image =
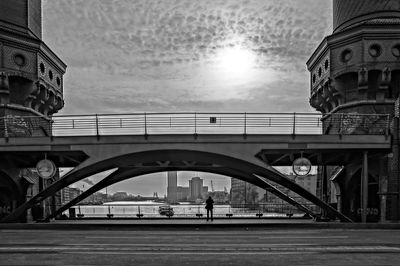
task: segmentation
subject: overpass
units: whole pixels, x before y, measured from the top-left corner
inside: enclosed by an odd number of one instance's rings
[[[374,115],[373,124],[368,124],[372,116],[344,114],[334,114],[331,118],[338,127],[337,134],[322,135],[328,124],[321,122],[321,116],[314,114],[213,114],[209,113],[145,114],[116,115],[66,116],[55,117],[47,124],[35,117],[24,117],[14,118],[10,123],[9,118],[3,118],[5,137],[0,139],[0,160],[10,167],[34,167],[37,161],[46,157],[55,162],[58,167],[75,167],[70,172],[11,213],[3,222],[14,221],[28,209],[63,188],[79,180],[97,173],[112,169],[117,169],[102,181],[90,193],[117,182],[133,177],[156,172],[178,170],[192,170],[216,173],[238,178],[266,189],[311,215],[316,215],[273,187],[273,182],[289,189],[325,210],[331,216],[347,222],[351,220],[318,198],[277,171],[271,166],[284,165],[290,166],[294,158],[302,156],[309,158],[314,165],[344,165],[349,160],[359,156],[361,162],[366,152],[372,157],[390,152],[391,146],[391,138],[389,134],[390,117]],[[363,125],[376,129],[373,134],[356,134],[364,131],[346,122],[350,115],[351,121],[355,119],[364,121]],[[32,132],[30,137],[25,136],[20,132]],[[47,136],[40,136],[39,132],[48,132]]]

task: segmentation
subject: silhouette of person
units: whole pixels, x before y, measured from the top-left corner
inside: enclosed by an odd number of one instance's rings
[[[212,222],[213,220],[213,206],[214,202],[212,198],[211,197],[210,195],[206,201],[206,205],[205,207],[207,210],[207,221],[208,221],[210,217]]]

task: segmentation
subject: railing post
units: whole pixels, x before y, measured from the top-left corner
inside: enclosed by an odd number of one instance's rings
[[[387,118],[386,131],[386,135],[387,137],[390,133],[390,116],[388,113]]]
[[[52,117],[50,121],[49,122],[50,127],[49,125],[50,136],[51,140],[53,140],[53,125],[54,121]]]
[[[293,115],[293,135],[297,134],[296,133],[296,112],[294,112]]]
[[[367,222],[367,218],[368,212],[367,214],[368,208],[368,170],[368,151],[364,151],[363,154],[362,170],[361,189],[361,217],[362,223],[366,223]]]
[[[8,132],[7,123],[8,125],[7,121],[7,118],[8,117],[4,116],[4,136],[8,142]]]
[[[197,135],[197,112],[195,112],[194,115],[194,134]]]
[[[244,116],[244,136],[248,135],[247,134],[247,114],[245,111]]]
[[[339,121],[338,125],[339,124],[338,128],[338,132],[341,136],[342,132],[343,122],[343,114],[340,114],[340,116],[338,116]],[[332,114],[332,119],[334,122],[332,123],[335,123],[334,119],[334,115],[335,115],[337,114]]]
[[[99,131],[98,118],[98,114],[95,115],[96,121],[96,135],[98,139],[99,137]]]
[[[148,134],[147,133],[147,114],[145,111],[144,116],[144,126],[145,132],[145,136],[146,138]]]

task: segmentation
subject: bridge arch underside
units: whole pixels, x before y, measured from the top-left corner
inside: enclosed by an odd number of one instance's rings
[[[127,154],[118,156],[90,164],[82,164],[82,167],[78,166],[59,180],[22,205],[16,210],[1,222],[12,222],[18,219],[28,209],[65,187],[89,176],[108,170],[118,168],[118,170],[112,173],[109,177],[102,180],[104,187],[110,183],[114,183],[137,176],[155,172],[181,170],[209,172],[234,177],[266,189],[273,188],[268,181],[272,181],[296,193],[300,196],[320,207],[326,211],[330,217],[337,218],[345,222],[351,222],[351,220],[324,202],[271,167],[249,162],[241,159],[221,154],[192,150],[152,150]],[[289,202],[304,211],[314,215],[293,200],[293,202]],[[285,199],[287,202],[291,199]]]

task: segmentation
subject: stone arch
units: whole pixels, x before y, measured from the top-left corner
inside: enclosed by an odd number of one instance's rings
[[[359,86],[358,81],[359,77],[357,72],[347,72],[339,75],[334,78],[336,91],[337,90],[343,97],[343,102],[345,103],[353,101],[358,99],[358,88]]]
[[[33,90],[33,81],[25,77],[14,74],[13,75],[9,75],[8,79],[9,81],[9,90],[10,94],[9,95],[11,104],[16,104],[24,106],[26,100]]]
[[[376,100],[377,96],[377,92],[378,92],[382,77],[382,71],[378,69],[370,69],[368,75],[368,88],[367,99],[370,100]]]
[[[352,220],[357,221],[361,221],[361,214],[360,210],[361,206],[361,188],[362,168],[357,166],[357,167],[353,169],[352,174],[353,175],[347,176],[346,181],[340,184],[341,189],[345,187],[346,194],[342,193],[342,212],[349,216]],[[379,219],[379,208],[380,202],[378,193],[379,191],[379,185],[376,179],[373,174],[369,173],[368,178],[368,207],[371,211],[368,215],[368,221],[372,221],[377,222]]]
[[[400,95],[400,69],[396,69],[392,70],[392,79],[390,84],[389,85],[389,97],[392,99],[397,99]]]

